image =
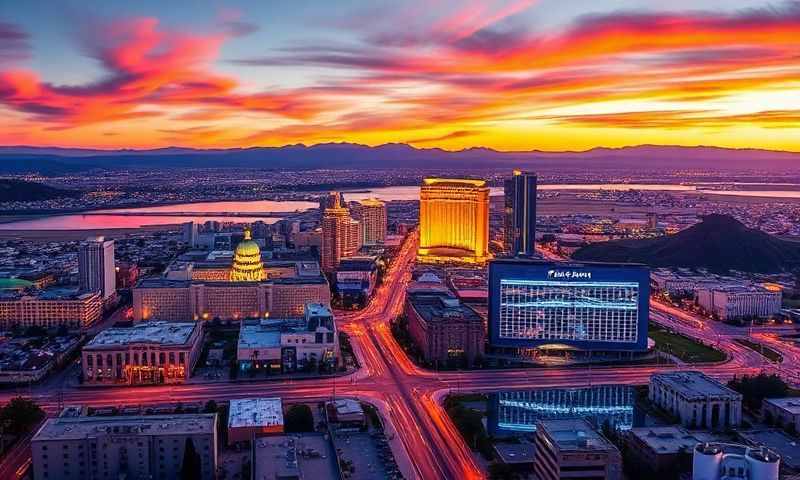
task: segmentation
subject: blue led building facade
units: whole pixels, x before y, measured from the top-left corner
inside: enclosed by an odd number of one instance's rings
[[[567,348],[589,351],[645,351],[647,347],[647,330],[649,315],[649,269],[643,265],[625,264],[555,262],[517,259],[493,260],[489,267],[489,343],[494,347],[538,348]]]

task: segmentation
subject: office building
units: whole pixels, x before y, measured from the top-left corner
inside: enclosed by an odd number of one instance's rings
[[[473,263],[482,263],[489,258],[488,246],[489,232],[489,189],[484,180],[433,178],[425,178],[420,193],[420,241],[418,251],[418,260],[422,262],[438,262],[459,261]]]
[[[217,414],[182,414],[177,415],[93,416],[70,415],[47,419],[31,440],[33,475],[36,479],[55,480],[120,479],[180,479],[185,449],[190,442],[198,454],[201,474],[198,480],[212,480],[216,478],[217,460]]]
[[[359,303],[363,303],[370,297],[377,283],[377,275],[378,269],[376,257],[359,256],[342,259],[336,273],[336,290],[344,304]]]
[[[31,294],[21,292],[7,291],[0,294],[0,329],[11,329],[15,325],[24,328],[35,326],[49,328],[64,325],[72,329],[85,329],[97,322],[102,316],[103,302],[100,292],[80,293],[73,289],[52,288]]]
[[[647,328],[649,316],[649,271],[642,265],[593,263],[555,262],[520,259],[493,260],[489,267],[489,343],[496,347],[524,348],[575,349],[589,351],[647,351]]]
[[[738,426],[741,422],[741,413],[742,395],[700,372],[694,371],[682,371],[678,372],[652,374],[649,386],[649,397],[650,401],[679,418],[682,425],[688,428],[706,428],[714,430],[720,430]]]
[[[539,480],[557,480],[571,478],[618,480],[622,478],[622,461],[620,452],[613,444],[594,429],[586,419],[560,419],[558,420],[544,420],[539,422],[536,429],[534,470]]]
[[[796,432],[800,432],[800,400],[796,397],[788,397],[784,398],[768,398],[763,400],[761,407],[762,419],[769,424],[781,428],[785,428]]]
[[[103,301],[107,302],[115,297],[116,291],[116,280],[114,246],[114,240],[106,240],[101,236],[89,238],[80,244],[78,257],[79,265],[79,285],[81,292],[100,292]]]
[[[183,243],[184,243],[191,248],[195,248],[197,246],[198,238],[198,224],[192,221],[183,223],[181,226],[182,238]]]
[[[693,451],[692,480],[779,480],[781,457],[767,448],[761,447],[754,448],[742,445],[723,443],[699,443]]]
[[[356,255],[361,246],[361,224],[350,216],[349,210],[340,201],[340,195],[335,192],[331,192],[326,203],[327,207],[323,212],[321,223],[322,227],[322,239],[321,266],[324,272],[332,272],[337,269],[342,258]]]
[[[241,442],[248,442],[257,437],[268,435],[281,434],[284,430],[284,422],[281,398],[256,398],[234,399],[230,401],[228,424],[228,444],[232,445]]]
[[[484,353],[485,327],[483,319],[472,309],[450,295],[424,291],[407,295],[405,309],[409,333],[423,355],[425,361],[437,365],[446,365],[451,362],[464,362],[471,364]]]
[[[265,276],[264,266],[261,257],[260,247],[252,238],[250,229],[247,226],[244,230],[244,238],[237,246],[234,255],[233,263],[229,279],[233,282],[255,282],[263,280]]]
[[[506,180],[504,184],[504,209],[505,216],[504,221],[505,249],[511,256],[533,256],[535,252],[536,212],[537,180],[536,175],[518,170],[514,170],[511,178]]]
[[[259,370],[278,373],[290,372],[310,366],[323,366],[332,370],[337,366],[340,355],[338,333],[333,315],[327,306],[318,304],[307,304],[302,318],[249,320],[244,322],[240,329],[237,351],[237,361],[241,371]]]
[[[624,436],[625,443],[632,459],[635,459],[637,468],[641,469],[645,473],[652,475],[656,478],[660,478],[659,475],[667,476],[673,473],[679,473],[683,470],[690,470],[692,465],[685,465],[684,460],[691,457],[693,450],[700,443],[717,441],[718,437],[710,432],[698,431],[689,431],[682,426],[670,425],[668,426],[638,427],[630,429]]]
[[[709,314],[723,321],[747,318],[768,318],[779,313],[782,306],[782,292],[780,287],[757,285],[741,285],[737,286],[720,286],[697,289],[697,304]]]
[[[387,228],[387,210],[384,201],[373,198],[357,201],[353,213],[354,218],[360,222],[362,237],[362,243],[365,245],[376,245],[385,243]]]
[[[158,322],[143,322],[127,328],[110,328],[102,331],[84,346],[81,354],[84,383],[90,385],[113,385],[170,384],[181,383],[189,378],[202,349],[202,326],[196,322],[181,323],[160,321]]]
[[[490,406],[487,421],[487,428],[490,434],[495,436],[519,432],[534,432],[539,421],[549,419],[580,418],[589,419],[594,426],[607,424],[619,431],[625,431],[631,429],[634,423],[636,394],[634,388],[628,385],[594,385],[589,387],[575,388],[558,388],[536,389],[525,391],[504,391],[490,394]]]

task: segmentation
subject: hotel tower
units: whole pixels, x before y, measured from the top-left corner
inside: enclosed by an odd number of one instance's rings
[[[322,240],[321,263],[322,270],[326,272],[334,272],[338,267],[341,259],[355,255],[362,246],[361,224],[352,218],[347,207],[341,204],[341,195],[337,192],[331,192],[324,203],[328,206],[323,211],[321,223],[322,229]]]
[[[418,252],[418,261],[431,263],[453,261],[461,261],[471,263],[482,263],[489,258],[488,246],[489,232],[489,190],[484,180],[437,178],[425,178],[420,193],[420,242]]]

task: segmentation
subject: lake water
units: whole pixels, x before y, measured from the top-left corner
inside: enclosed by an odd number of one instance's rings
[[[211,220],[250,223],[260,220],[272,224],[281,218],[258,216],[268,212],[293,212],[317,207],[318,203],[301,201],[262,201],[229,201],[190,203],[134,208],[99,210],[88,214],[74,214],[46,217],[0,224],[0,230],[81,230],[127,228],[136,228],[144,226],[177,224],[190,221],[201,223]],[[717,195],[780,198],[800,198],[800,190],[711,190],[693,185],[661,184],[541,184],[538,189],[544,191],[569,191],[632,190],[681,192]],[[420,186],[394,186],[344,192],[345,201],[353,201],[373,197],[386,201],[409,201],[419,199]],[[490,187],[490,196],[503,195],[503,187]],[[220,215],[229,212],[253,215],[243,216],[230,216]],[[162,213],[166,215],[136,215],[136,213]],[[774,184],[777,187],[790,184]]]
[[[150,225],[167,225],[193,221],[199,223],[211,220],[223,222],[251,223],[260,220],[270,224],[279,221],[280,217],[263,217],[256,214],[271,212],[284,212],[289,213],[318,207],[318,203],[299,201],[233,201],[193,203],[134,208],[112,209],[95,211],[90,214],[74,214],[45,217],[0,224],[0,230],[81,230],[127,228],[137,228]],[[226,212],[251,213],[254,216],[230,216],[218,215]],[[137,213],[162,213],[165,215],[134,215]]]

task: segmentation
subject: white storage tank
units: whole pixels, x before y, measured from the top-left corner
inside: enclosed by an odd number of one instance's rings
[[[719,477],[719,471],[721,463],[723,459],[723,450],[720,445],[705,443],[701,443],[695,446],[693,457],[693,480],[717,480]]]
[[[780,456],[765,447],[748,449],[745,455],[750,471],[750,480],[778,480],[779,476]]]

